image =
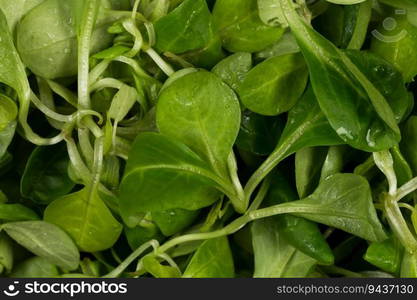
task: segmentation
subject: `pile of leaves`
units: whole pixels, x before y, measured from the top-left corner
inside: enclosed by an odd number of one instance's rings
[[[0,0],[0,273],[6,277],[402,277],[417,277],[417,111],[414,107],[415,86],[413,80],[417,74],[417,0],[407,0],[165,0]]]

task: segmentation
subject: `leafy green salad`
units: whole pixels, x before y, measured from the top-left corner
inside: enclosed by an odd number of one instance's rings
[[[0,0],[0,272],[2,277],[95,277],[218,278],[247,277],[279,278],[286,277],[417,277],[417,110],[414,106],[417,70],[417,0]]]

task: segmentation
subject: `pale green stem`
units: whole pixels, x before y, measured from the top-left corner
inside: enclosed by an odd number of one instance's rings
[[[389,187],[389,194],[392,196],[396,194],[397,190],[397,180],[394,168],[394,164],[392,156],[388,149],[384,151],[376,152],[373,153],[374,161],[377,166],[383,173],[386,177],[388,181]]]
[[[409,194],[417,190],[417,177],[415,177],[400,187],[397,191],[395,198],[396,202],[400,200]]]
[[[150,247],[152,247],[155,243],[159,243],[155,240],[152,240],[142,245],[133,252],[117,267],[109,273],[103,276],[103,278],[115,278],[121,275],[127,267],[141,255]]]
[[[270,179],[269,181],[268,178],[265,180],[264,180],[255,198],[250,206],[247,211],[248,212],[254,211],[258,209],[267,194],[268,191],[270,186]]]
[[[411,232],[405,220],[404,219],[397,202],[395,198],[387,194],[383,197],[385,212],[386,216],[391,228],[396,236],[400,241],[407,251],[414,254],[417,250],[417,240]]]
[[[100,90],[106,88],[120,89],[123,85],[125,85],[122,81],[112,78],[104,78],[97,81],[92,85],[90,87],[90,92],[95,92],[93,91]]]
[[[150,48],[146,50],[146,52],[158,66],[167,76],[171,76],[175,71],[174,70],[169,64],[165,62],[153,48]]]
[[[80,30],[78,44],[78,102],[80,108],[89,109],[90,107],[89,82],[89,59],[91,43],[91,38],[95,23],[96,19],[96,15],[100,5],[101,0],[87,0],[82,23],[80,26]]]

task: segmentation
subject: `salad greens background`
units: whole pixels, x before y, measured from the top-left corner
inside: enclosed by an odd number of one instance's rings
[[[417,114],[415,107],[417,64],[417,0],[140,0],[0,0],[0,274],[4,277],[274,277],[417,277]]]

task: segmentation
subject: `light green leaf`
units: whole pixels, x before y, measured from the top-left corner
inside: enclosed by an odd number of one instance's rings
[[[222,176],[227,176],[226,164],[239,130],[240,120],[240,109],[237,97],[232,90],[215,75],[206,71],[198,71],[182,76],[162,91],[159,98],[156,115],[157,125],[161,133],[184,143],[205,160],[210,163],[213,169]]]
[[[254,250],[255,262],[255,266],[254,277],[269,278],[299,278],[307,276],[316,263],[314,259],[304,254],[286,242],[286,241],[279,232],[277,220],[273,218],[265,218],[267,219],[257,220],[253,223],[251,228],[252,234],[252,241]]]
[[[52,264],[46,259],[42,257],[32,257],[20,263],[16,267],[10,275],[10,277],[15,278],[53,278],[59,276],[59,272],[57,267],[53,264]]]
[[[117,221],[99,196],[96,190],[85,187],[80,191],[70,194],[61,197],[49,204],[44,213],[45,220],[58,226],[65,230],[74,240],[81,251],[93,252],[108,249],[116,242],[121,232],[122,228],[121,224]]]
[[[141,133],[133,144],[126,168],[124,177],[120,186],[120,209],[125,222],[130,227],[137,225],[135,220],[137,215],[145,212],[164,211],[177,208],[195,210],[210,205],[218,199],[220,193],[214,188],[219,186],[215,181],[222,181],[211,170],[210,166],[187,147],[175,140],[156,133]],[[160,187],[163,182],[163,188]]]
[[[228,243],[227,236],[214,239],[210,239],[201,244],[193,256],[185,271],[184,272],[183,277],[188,278],[229,278],[234,277],[234,266],[232,254]]]
[[[303,93],[307,84],[308,72],[303,58],[301,54],[288,54],[271,58],[259,64],[248,72],[238,89],[238,93],[244,106],[250,110],[263,115],[274,116],[287,111],[292,108]]]
[[[382,241],[387,238],[383,228],[377,216],[374,205],[369,184],[365,178],[353,174],[348,173],[344,174],[338,174],[328,177],[322,181],[316,190],[308,197],[304,199],[284,204],[283,205],[291,207],[302,207],[311,212],[305,213],[295,213],[294,215],[300,216],[310,220],[340,229],[370,241]]]
[[[27,221],[23,222],[13,222],[2,225],[2,229],[13,239],[18,243],[36,255],[44,258],[51,263],[68,270],[75,270],[79,264],[79,253],[74,243],[68,235],[61,229],[55,225],[42,221]]]
[[[251,54],[244,52],[239,52],[229,56],[221,61],[214,67],[213,66],[212,72],[218,76],[233,89],[236,90],[239,85],[243,80],[245,76],[252,66],[252,59]]]
[[[264,24],[259,16],[257,0],[217,0],[213,9],[213,19],[214,23],[219,30],[222,40],[223,45],[229,52],[237,52],[241,51],[248,52],[256,52],[261,50],[279,40],[286,29],[279,27],[272,27]]]

